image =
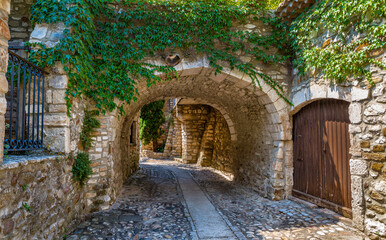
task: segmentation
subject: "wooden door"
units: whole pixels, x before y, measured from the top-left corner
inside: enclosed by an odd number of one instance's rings
[[[328,99],[316,101],[306,106],[293,117],[294,123],[294,179],[293,194],[298,197],[311,201],[321,206],[326,207],[346,216],[351,217],[351,188],[349,168],[349,161],[350,157],[349,152],[349,135],[348,131],[349,123],[349,118],[348,111],[349,103],[344,101]]]

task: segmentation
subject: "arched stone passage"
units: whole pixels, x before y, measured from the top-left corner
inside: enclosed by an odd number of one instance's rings
[[[261,90],[255,88],[249,76],[237,71],[231,71],[227,66],[223,66],[222,72],[216,75],[210,67],[206,56],[198,55],[188,58],[181,53],[183,59],[175,68],[179,75],[178,79],[165,80],[149,88],[144,81],[138,81],[137,86],[139,93],[138,101],[133,102],[129,105],[122,104],[128,117],[126,121],[130,123],[143,105],[159,99],[188,97],[218,109],[224,117],[228,125],[234,150],[233,154],[236,164],[236,179],[252,186],[264,196],[278,200],[288,197],[291,193],[292,180],[291,127],[288,114],[289,106],[271,87],[261,80]],[[127,128],[124,119],[116,111],[100,117],[102,125],[95,138],[96,142],[95,147],[89,151],[94,167],[94,173],[89,182],[89,204],[100,203],[106,207],[117,194],[123,181],[122,164],[121,158],[122,132],[127,134]],[[79,133],[83,116],[83,109],[87,103],[76,100],[73,105],[71,119],[66,114],[66,108],[64,98],[68,82],[68,77],[62,65],[58,64],[50,70],[51,74],[47,78],[46,100],[48,109],[45,115],[45,138],[53,151],[64,152],[78,151]],[[271,77],[284,87],[284,92],[288,95],[289,70],[285,64],[266,64],[245,56],[240,52],[239,57]],[[41,24],[36,26],[34,32],[47,32],[42,36],[32,33],[30,41],[43,43],[49,46],[53,46],[61,39],[52,39],[52,32],[62,32],[65,28],[59,24]],[[145,60],[156,65],[165,65],[165,61],[160,57]],[[258,31],[262,26],[256,23],[254,31]],[[240,29],[248,30],[249,25],[241,26]]]
[[[237,72],[224,71],[219,74],[215,75],[214,70],[208,67],[204,58],[189,62],[183,61],[180,67],[177,66],[178,78],[164,80],[150,87],[143,81],[139,81],[137,86],[139,93],[138,100],[129,105],[123,104],[127,117],[120,117],[117,111],[100,117],[103,127],[98,131],[108,137],[108,147],[100,149],[95,148],[90,150],[92,161],[101,162],[106,165],[107,171],[106,176],[109,187],[108,195],[114,200],[128,172],[125,168],[129,167],[128,162],[134,162],[125,156],[128,150],[122,150],[122,139],[127,138],[127,129],[138,117],[138,113],[143,106],[151,102],[167,98],[190,98],[201,104],[209,105],[220,111],[227,123],[232,140],[231,153],[235,163],[235,176],[236,180],[252,186],[257,191],[264,196],[277,200],[285,198],[290,195],[292,180],[292,166],[287,167],[291,161],[290,154],[287,144],[291,137],[287,111],[289,106],[272,90],[267,86],[263,84],[263,91],[254,88],[249,78]],[[89,181],[89,185],[98,184],[99,173],[95,170],[96,174]],[[99,201],[93,197],[92,201]],[[96,146],[100,146],[97,140]]]

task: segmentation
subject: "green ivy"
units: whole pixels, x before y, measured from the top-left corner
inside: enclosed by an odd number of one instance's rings
[[[280,22],[271,18],[265,1],[257,0],[145,0],[67,0],[55,1],[37,0],[30,11],[33,23],[54,23],[63,22],[67,28],[59,44],[52,48],[39,44],[31,44],[40,49],[31,51],[30,57],[33,62],[42,67],[52,66],[57,62],[63,63],[69,76],[69,82],[66,100],[70,110],[73,98],[85,96],[93,100],[97,108],[104,113],[118,108],[122,113],[123,105],[118,106],[116,99],[129,103],[138,98],[137,84],[140,79],[145,79],[149,87],[162,79],[155,72],[161,72],[171,76],[175,73],[174,67],[160,66],[145,62],[145,58],[170,53],[178,49],[187,53],[204,54],[208,56],[210,65],[219,73],[223,68],[223,63],[227,63],[232,70],[236,69],[251,77],[253,83],[258,84],[263,81],[270,85],[284,99],[282,87],[268,75],[262,73],[251,64],[242,62],[236,53],[242,51],[256,60],[268,64],[283,63],[290,57],[286,54],[276,55],[267,54],[266,51],[272,47],[282,50],[286,49],[280,41],[285,37],[281,32]],[[271,35],[242,31],[231,26],[236,23],[240,25],[245,23],[249,15],[274,29]],[[216,47],[217,43],[221,44],[221,48]]]
[[[266,8],[269,9],[276,9],[283,0],[267,0],[266,3]]]
[[[27,211],[30,212],[31,212],[32,209],[31,208],[28,203],[22,203],[23,208]]]
[[[153,142],[153,150],[156,151],[157,149],[157,139],[161,137],[165,132],[160,128],[165,122],[165,118],[163,110],[165,103],[164,99],[160,101],[156,101],[146,105],[141,109],[140,122],[140,138],[144,145],[146,145]]]
[[[311,75],[319,73],[323,73],[327,79],[338,83],[352,79],[362,80],[364,76],[370,84],[373,84],[372,75],[370,70],[370,66],[376,66],[380,68],[386,68],[386,64],[380,60],[376,59],[375,52],[386,48],[386,27],[385,23],[386,13],[386,0],[320,0],[312,7],[297,18],[292,24],[289,32],[292,39],[292,47],[297,53],[297,57],[293,64],[300,70],[300,74],[307,74]],[[316,42],[315,37],[322,34],[328,34],[330,39],[328,43]]]
[[[91,165],[91,161],[89,159],[89,154],[81,152],[79,152],[75,158],[74,161],[72,169],[73,177],[74,181],[79,181],[82,186],[84,185],[86,180],[90,178],[88,177],[93,173]]]
[[[94,131],[100,127],[100,122],[94,117],[98,114],[97,113],[96,111],[91,111],[85,110],[84,112],[85,114],[83,122],[82,130],[80,134],[80,140],[82,144],[84,150],[88,150],[92,145],[94,140],[93,140],[91,135]]]

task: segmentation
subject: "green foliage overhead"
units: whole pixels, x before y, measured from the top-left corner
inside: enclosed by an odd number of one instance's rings
[[[72,169],[73,177],[73,178],[75,181],[79,181],[82,186],[86,183],[85,182],[93,172],[91,166],[91,161],[89,160],[89,156],[87,153],[79,152],[75,158],[74,161]]]
[[[266,3],[266,8],[269,9],[276,9],[283,0],[267,0]]]
[[[110,111],[118,107],[122,111],[124,106],[117,106],[115,99],[128,103],[137,99],[136,83],[141,79],[146,80],[149,86],[161,80],[154,72],[162,72],[169,76],[175,71],[172,67],[154,65],[143,60],[147,57],[171,53],[178,49],[184,51],[207,55],[211,66],[219,73],[222,69],[222,63],[226,63],[232,69],[236,69],[250,76],[255,84],[264,81],[274,88],[281,97],[284,90],[269,76],[260,72],[251,63],[243,63],[236,53],[241,50],[254,59],[267,64],[285,62],[289,55],[271,55],[264,52],[271,47],[275,47],[283,51],[287,47],[281,43],[285,36],[281,32],[281,24],[266,13],[266,2],[258,0],[157,0],[65,0],[57,1],[37,0],[32,7],[31,14],[34,23],[52,23],[63,22],[68,28],[59,44],[52,48],[38,44],[40,49],[31,51],[30,58],[34,63],[42,67],[52,66],[58,61],[62,62],[69,75],[69,84],[66,100],[70,110],[72,98],[88,97],[94,101],[97,108],[103,112]],[[267,26],[272,26],[274,30],[271,35],[246,32],[232,28],[232,24],[244,24],[249,16],[261,21]],[[216,43],[222,44],[222,48],[215,47]]]
[[[84,112],[85,114],[83,122],[82,130],[80,134],[80,140],[82,144],[84,150],[86,150],[92,147],[93,141],[91,135],[93,131],[100,127],[100,123],[95,117],[97,113],[95,111],[91,111],[85,110]]]
[[[140,122],[140,138],[142,142],[146,145],[152,142],[155,143],[159,137],[161,137],[164,132],[160,128],[165,122],[165,118],[164,114],[163,109],[165,102],[164,100],[160,101],[156,101],[146,105],[141,109]]]
[[[292,39],[292,46],[297,52],[297,58],[294,62],[295,66],[299,68],[301,74],[310,73],[324,73],[326,78],[339,83],[354,78],[360,80],[365,77],[370,84],[373,84],[370,68],[370,66],[377,66],[381,68],[385,68],[386,64],[380,60],[376,59],[376,51],[386,48],[386,26],[385,22],[386,16],[386,0],[321,0],[311,8],[300,16],[292,23],[290,31]],[[324,39],[329,38],[330,43],[316,42],[315,37],[324,33]]]

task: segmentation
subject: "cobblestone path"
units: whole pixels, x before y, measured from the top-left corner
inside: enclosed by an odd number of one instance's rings
[[[155,160],[147,159],[141,162],[141,170],[134,175],[125,185],[120,197],[110,210],[90,214],[66,240],[107,239],[197,239],[196,228],[188,210],[176,177],[175,173],[184,169],[190,173],[222,217],[235,234],[235,239],[316,239],[347,240],[368,239],[361,233],[351,228],[347,220],[337,218],[336,215],[322,209],[316,209],[293,200],[278,201],[271,201],[261,197],[252,190],[230,181],[208,168],[201,168],[165,160]]]
[[[185,208],[182,203],[182,196],[177,185],[175,178],[169,171],[159,167],[152,167],[142,166],[140,170],[134,175],[124,184],[122,192],[114,205],[109,210],[94,213],[88,216],[66,240],[91,240],[98,239],[121,240],[131,239],[135,240],[182,239],[190,239],[191,225],[186,217]]]

